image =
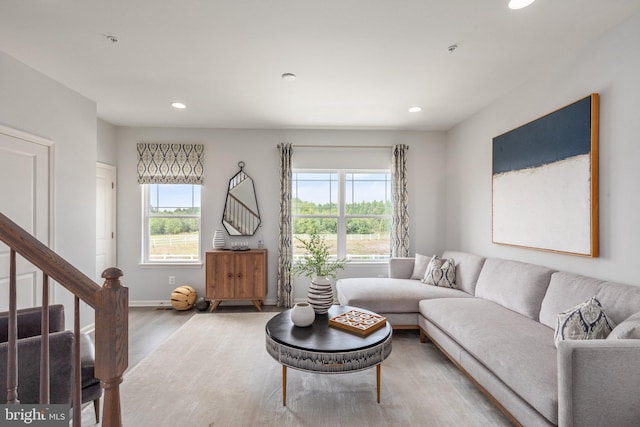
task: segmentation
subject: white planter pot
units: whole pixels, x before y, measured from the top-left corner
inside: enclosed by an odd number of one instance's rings
[[[291,314],[291,319],[295,326],[302,327],[306,327],[311,325],[315,319],[315,312],[312,306],[308,303],[296,303],[292,309]]]
[[[308,293],[308,301],[313,308],[316,314],[326,314],[333,303],[333,292],[332,285],[328,277],[324,276],[318,276],[313,278]]]

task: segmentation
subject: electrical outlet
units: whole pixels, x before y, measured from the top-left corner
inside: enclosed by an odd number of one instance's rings
[[[175,285],[175,276],[169,276],[169,284],[171,285]]]

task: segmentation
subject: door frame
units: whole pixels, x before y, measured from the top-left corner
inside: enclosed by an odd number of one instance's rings
[[[112,216],[111,221],[111,225],[113,229],[114,236],[112,239],[111,244],[112,266],[117,265],[117,194],[117,167],[103,162],[96,162],[96,170],[101,169],[109,171],[112,176],[112,183],[113,187],[111,212]],[[99,278],[101,273],[96,270],[96,278]],[[97,283],[100,284],[100,280],[97,279]]]
[[[48,239],[47,246],[55,251],[55,234],[54,230],[55,218],[54,212],[55,202],[55,184],[54,180],[55,174],[54,163],[55,155],[55,144],[53,140],[24,131],[4,125],[0,124],[0,133],[10,137],[22,140],[26,142],[40,145],[46,147],[48,152],[48,181],[49,185],[48,192],[48,207],[47,211]],[[56,302],[56,286],[53,286],[53,280],[49,287],[49,300],[51,304]]]

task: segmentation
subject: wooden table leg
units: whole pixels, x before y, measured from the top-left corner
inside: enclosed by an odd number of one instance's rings
[[[381,372],[381,364],[379,364],[376,366],[376,370],[377,388],[377,403],[380,403],[380,392]]]
[[[210,307],[209,312],[211,313],[218,307],[221,302],[221,300],[212,300],[210,304]]]
[[[286,377],[287,373],[287,368],[284,364],[282,367],[282,378],[283,386],[282,390],[283,400],[283,406],[286,406],[286,385],[287,381]]]

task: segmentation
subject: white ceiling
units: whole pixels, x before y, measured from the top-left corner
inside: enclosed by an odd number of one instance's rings
[[[225,128],[296,128],[445,130],[522,84],[567,54],[584,49],[590,42],[640,10],[639,0],[538,0],[525,10],[509,11],[506,0],[106,0],[3,0],[0,4],[0,50],[97,102],[98,116],[114,125]],[[174,110],[169,103],[178,100],[189,105],[186,110]],[[299,76],[293,83],[282,80],[280,76],[288,71]],[[408,107],[416,105],[424,107],[421,113],[407,113]],[[452,54],[447,48],[456,42],[460,47]],[[107,40],[107,34],[120,40],[115,44]]]

